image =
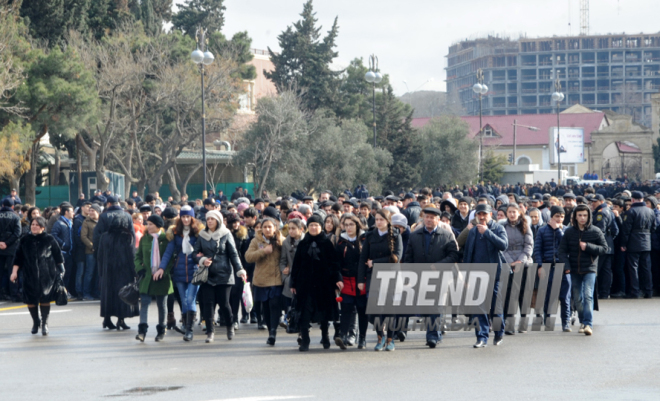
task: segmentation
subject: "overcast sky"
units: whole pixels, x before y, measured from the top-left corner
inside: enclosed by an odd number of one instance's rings
[[[408,90],[445,90],[446,54],[450,45],[464,39],[493,34],[534,37],[569,34],[569,12],[573,35],[579,35],[580,0],[315,0],[313,5],[325,33],[331,26],[334,18],[338,16],[339,32],[336,49],[339,54],[336,64],[343,67],[356,56],[366,58],[374,52],[379,58],[381,72],[389,74],[396,93],[400,95]],[[226,24],[223,31],[230,38],[235,32],[247,30],[253,41],[253,48],[278,50],[277,36],[289,25],[298,20],[304,0],[226,0]],[[658,17],[660,0],[590,0],[590,34],[622,33],[654,33],[660,31],[660,21]],[[184,0],[174,0],[180,4]]]

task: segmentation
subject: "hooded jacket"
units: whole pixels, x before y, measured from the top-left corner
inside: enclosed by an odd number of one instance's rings
[[[602,231],[592,224],[592,214],[588,212],[588,219],[584,229],[580,231],[575,214],[572,222],[572,226],[568,227],[565,231],[559,247],[559,263],[565,263],[564,270],[570,270],[572,274],[584,274],[597,272],[598,256],[607,252],[608,246],[604,235]],[[584,252],[580,246],[580,242],[586,242],[586,247]]]

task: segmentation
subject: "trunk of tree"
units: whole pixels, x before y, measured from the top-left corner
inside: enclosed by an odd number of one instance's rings
[[[180,202],[181,198],[181,193],[178,188],[177,185],[176,178],[174,173],[173,168],[172,168],[168,170],[167,175],[169,182],[169,186],[171,195],[174,199],[176,202]]]
[[[12,189],[16,189],[18,194],[20,194],[20,181],[21,177],[19,176],[12,176],[10,179],[10,184]]]
[[[178,168],[175,164],[174,171],[175,173],[178,181],[179,181],[181,188],[181,193],[183,194],[187,194],[187,186],[189,182],[197,171],[201,168],[203,164],[200,162],[199,164],[193,167],[183,179],[180,176],[178,169]]]
[[[54,172],[51,172],[52,178],[52,180],[51,185],[56,186],[60,185],[59,184],[60,172],[61,163],[60,154],[59,150],[56,147],[54,150],[54,156],[55,162],[53,168]]]
[[[131,140],[129,146],[124,163],[128,171],[131,172],[132,168],[133,142]],[[125,190],[126,198],[130,197],[131,193],[130,189],[133,182],[132,174],[126,174],[125,181]],[[144,196],[141,193],[140,196]]]
[[[33,205],[37,204],[36,203],[36,180],[38,164],[38,156],[40,147],[38,138],[33,144],[29,154],[30,168],[26,174],[25,185],[25,203]]]
[[[139,196],[144,197],[145,195],[146,186],[146,182],[143,180],[139,180],[136,185],[138,194]]]
[[[98,144],[93,143],[91,147],[86,143],[83,136],[79,132],[76,137],[78,148],[83,151],[87,156],[89,167],[88,167],[90,171],[96,171],[97,162],[96,161],[98,150]]]

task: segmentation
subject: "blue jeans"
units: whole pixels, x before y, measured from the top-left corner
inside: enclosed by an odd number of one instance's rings
[[[188,312],[188,311],[195,312],[197,311],[196,304],[196,297],[199,290],[199,286],[184,282],[175,282],[181,301],[182,313],[184,314]]]
[[[83,282],[82,293],[84,296],[84,298],[94,298],[94,290],[93,279],[96,267],[96,261],[93,253],[86,255],[86,261],[83,278]]]
[[[441,323],[442,321],[443,315],[428,315],[428,319],[430,319],[430,324],[431,325],[427,326],[426,339],[428,341],[433,341],[438,342],[442,341],[442,327],[439,326],[440,330],[432,330],[434,324],[437,318]]]
[[[571,310],[570,303],[571,305],[571,275],[560,272],[563,275],[559,294],[559,298],[561,314],[562,329],[568,328],[570,320]],[[548,308],[555,267],[552,267],[549,274],[548,285],[544,307],[544,312],[547,318],[548,314]],[[556,309],[550,312],[555,313]]]
[[[502,337],[504,334],[505,322],[503,318],[503,314],[496,314],[494,313],[500,285],[500,280],[501,268],[497,268],[497,272],[496,279],[493,290],[493,294],[490,313],[490,319],[488,314],[472,315],[470,318],[470,322],[475,316],[478,320],[479,327],[475,328],[476,337],[478,341],[483,341],[487,343],[489,336],[490,320],[495,317],[499,318],[501,324],[499,330],[495,332],[495,337]],[[508,280],[508,274],[506,279]]]
[[[575,305],[577,310],[579,319],[581,324],[592,327],[593,311],[593,296],[596,277],[596,273],[576,274],[571,273],[572,289],[572,295],[575,301]]]

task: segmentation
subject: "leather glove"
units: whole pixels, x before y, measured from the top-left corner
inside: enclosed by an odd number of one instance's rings
[[[137,278],[138,282],[143,280],[146,274],[144,270],[143,270],[138,273]]]

